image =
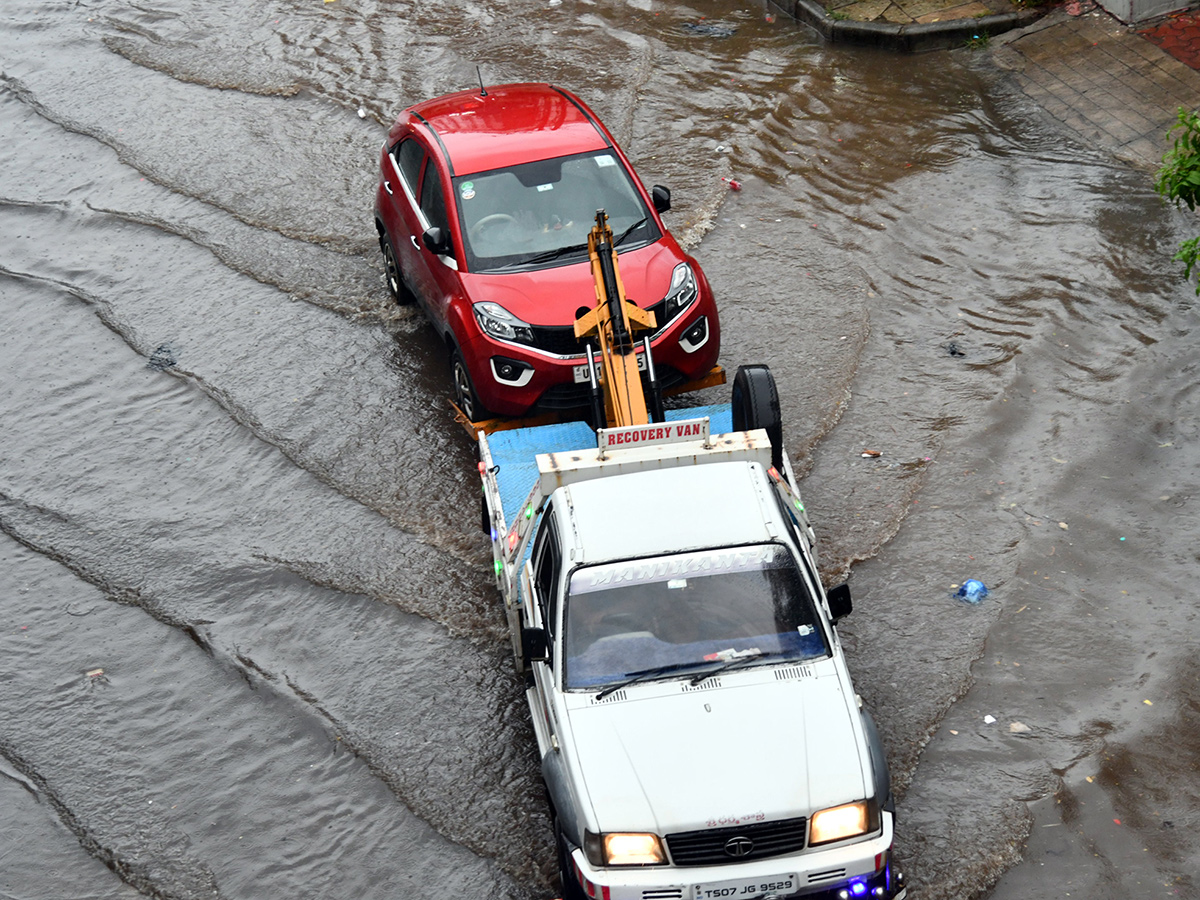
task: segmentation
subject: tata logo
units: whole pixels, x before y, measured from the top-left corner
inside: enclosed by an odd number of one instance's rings
[[[749,855],[753,850],[754,847],[752,839],[742,836],[736,836],[729,839],[724,846],[724,852],[729,856],[735,858],[743,858]]]

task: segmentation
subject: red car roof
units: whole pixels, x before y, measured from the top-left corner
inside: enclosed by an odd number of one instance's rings
[[[409,112],[423,120],[437,133],[450,159],[453,172],[457,176],[544,159],[601,149],[609,145],[609,140],[578,99],[567,92],[547,84],[513,84],[486,88],[485,96],[478,90],[464,91],[428,100],[410,108]]]

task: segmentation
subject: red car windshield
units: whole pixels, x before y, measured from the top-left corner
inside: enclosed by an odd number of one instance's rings
[[[587,240],[598,209],[606,210],[613,235],[625,250],[657,241],[662,235],[624,166],[613,152],[605,151],[550,159],[455,178],[454,195],[467,253],[467,269],[477,272],[545,267],[578,261],[587,256]]]

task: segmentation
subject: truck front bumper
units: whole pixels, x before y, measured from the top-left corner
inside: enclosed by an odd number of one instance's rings
[[[585,896],[599,900],[755,900],[759,898],[795,898],[799,900],[903,900],[907,891],[891,863],[893,815],[884,812],[882,833],[874,838],[845,846],[808,850],[802,853],[718,866],[681,867],[595,868],[588,863],[581,849],[574,848],[571,854],[575,874]]]

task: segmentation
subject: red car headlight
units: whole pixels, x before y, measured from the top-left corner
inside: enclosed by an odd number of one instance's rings
[[[534,341],[532,327],[509,312],[497,303],[491,302],[482,302],[473,305],[473,312],[482,331],[489,336],[497,339],[524,343],[532,345]]]
[[[660,328],[672,321],[695,301],[698,296],[698,287],[694,272],[688,263],[680,263],[673,269],[671,284],[663,302],[664,321],[657,323]]]

